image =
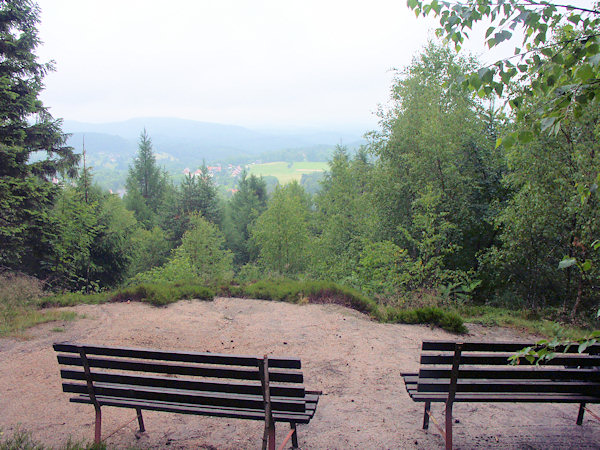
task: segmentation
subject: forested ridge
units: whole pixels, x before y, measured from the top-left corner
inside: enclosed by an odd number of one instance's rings
[[[242,173],[232,198],[222,198],[206,165],[177,184],[156,161],[151,135],[140,129],[138,152],[130,164],[124,198],[112,194],[95,184],[94,170],[66,144],[60,120],[54,119],[38,98],[49,65],[36,60],[38,7],[28,0],[9,0],[0,5],[0,264],[4,283],[19,273],[42,280],[46,291],[93,293],[148,284],[194,283],[227,292],[261,283],[324,282],[359,293],[384,308],[404,309],[435,305],[451,312],[470,305],[488,305],[540,313],[552,319],[594,325],[600,298],[599,248],[600,230],[597,193],[600,141],[598,94],[600,63],[599,10],[564,10],[533,2],[526,8],[508,1],[497,12],[491,2],[439,3],[407,2],[418,13],[435,13],[440,17],[441,31],[455,46],[441,39],[430,41],[406,68],[396,71],[388,106],[379,112],[379,128],[367,134],[368,143],[355,152],[338,145],[317,193],[311,195],[297,182],[280,185],[269,196],[264,178]],[[507,37],[503,32],[515,21],[527,31],[520,64],[509,58],[490,69],[459,50],[470,18],[506,19],[488,34],[490,48]],[[42,152],[48,157],[31,163],[34,152]],[[465,7],[480,14],[468,17]]]

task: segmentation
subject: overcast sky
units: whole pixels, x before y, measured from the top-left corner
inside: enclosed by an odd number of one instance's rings
[[[378,105],[387,101],[392,78],[391,69],[405,67],[432,35],[434,20],[416,19],[403,0],[177,0],[165,1],[143,0],[38,0],[42,11],[39,35],[44,44],[37,51],[41,61],[55,60],[57,70],[46,77],[42,99],[55,117],[88,122],[111,122],[136,117],[174,117],[255,127],[304,127],[373,129],[378,122],[374,114]]]

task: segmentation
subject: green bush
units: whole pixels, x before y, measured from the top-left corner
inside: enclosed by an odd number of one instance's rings
[[[386,313],[386,321],[393,323],[420,324],[431,324],[439,327],[447,331],[455,333],[466,333],[467,331],[462,318],[456,313],[444,311],[436,307],[432,306],[414,309],[387,308]]]
[[[286,301],[296,303],[304,301],[311,303],[336,303],[366,313],[377,319],[382,318],[377,303],[353,289],[344,287],[328,281],[299,281],[286,279],[278,280],[263,280],[255,283],[240,287],[239,292],[242,296],[261,299]]]
[[[215,295],[214,290],[202,285],[183,283],[163,283],[161,284],[143,284],[119,290],[110,297],[110,301],[116,302],[131,301],[137,301],[146,302],[156,306],[163,306],[177,301],[183,299],[193,299],[212,300]]]

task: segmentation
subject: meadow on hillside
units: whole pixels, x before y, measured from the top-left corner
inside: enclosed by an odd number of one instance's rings
[[[309,174],[317,172],[324,172],[328,170],[328,162],[295,162],[291,163],[285,162],[270,162],[272,163],[252,164],[248,165],[248,171],[250,175],[261,176],[273,176],[277,178],[280,184],[286,184],[295,180],[299,182],[303,174]]]

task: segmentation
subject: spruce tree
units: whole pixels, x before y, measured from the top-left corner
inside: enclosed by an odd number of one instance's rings
[[[138,147],[138,154],[129,168],[129,172],[126,184],[127,193],[126,202],[128,209],[133,210],[137,220],[141,222],[150,230],[156,220],[156,215],[161,204],[161,200],[165,191],[166,185],[166,176],[156,163],[156,159],[153,152],[152,142],[145,129],[140,135]]]
[[[61,130],[61,121],[53,118],[38,97],[43,88],[43,77],[54,68],[51,63],[40,63],[34,51],[40,43],[36,27],[39,22],[39,9],[35,2],[27,0],[5,0],[0,3],[0,265],[36,274],[43,270],[54,228],[50,219],[49,212],[59,189],[51,181],[58,174],[75,176],[78,159],[72,148],[65,145],[66,137]]]

